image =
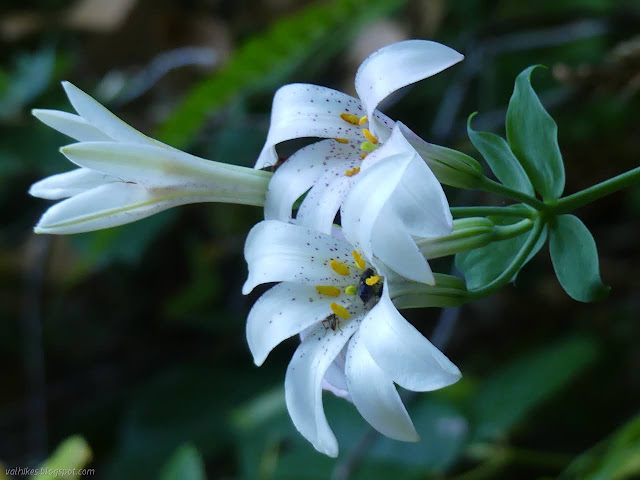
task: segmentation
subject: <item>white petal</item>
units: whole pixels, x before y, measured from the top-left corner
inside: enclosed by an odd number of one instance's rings
[[[345,373],[345,364],[346,352],[345,354],[346,347],[344,347],[342,351],[331,364],[324,376],[322,388],[341,398],[352,401],[348,390],[347,381]]]
[[[39,120],[50,127],[66,135],[79,141],[113,141],[113,139],[92,125],[80,116],[56,110],[34,109],[31,113]]]
[[[412,237],[407,231],[401,220],[394,212],[390,204],[387,204],[380,213],[372,231],[372,249],[374,256],[395,272],[411,280],[431,285],[436,284],[431,268]],[[380,269],[379,265],[374,261],[375,266]]]
[[[194,191],[200,189],[216,201],[261,205],[264,200],[269,174],[251,169],[207,160],[176,150],[171,150],[145,145],[108,142],[83,142],[62,147],[61,151],[69,160],[80,166],[115,176],[125,181],[131,181],[151,187],[179,186],[190,191]]]
[[[265,220],[279,220],[287,222],[291,220],[292,206],[298,198],[313,186],[317,179],[337,164],[343,164],[346,157],[354,157],[353,150],[349,145],[340,144],[332,140],[324,140],[305,147],[299,150],[282,164],[275,172],[271,178],[266,196],[265,209]]]
[[[214,201],[211,197],[195,194],[191,195],[179,189],[169,188],[149,190],[140,185],[120,182],[114,182],[91,189],[55,204],[46,211],[34,229],[35,233],[68,234],[92,231],[111,227],[133,222],[175,206],[191,203]]]
[[[118,178],[85,168],[79,168],[71,171],[47,177],[35,183],[30,187],[29,192],[32,196],[53,200],[65,198],[75,195],[107,183],[118,182],[122,182]]]
[[[119,142],[124,142],[158,146],[165,148],[171,148],[143,134],[121,120],[93,98],[69,82],[63,81],[62,85],[72,105],[77,112],[81,116],[91,124],[109,137]]]
[[[388,292],[385,285],[382,296],[378,303],[365,318],[360,327],[360,338],[376,363],[394,382],[407,389],[415,391],[429,391],[445,387],[454,383],[462,377],[459,370],[451,361],[400,315],[389,298]]]
[[[371,120],[374,110],[382,100],[395,91],[403,87],[429,77],[461,61],[464,57],[453,49],[435,42],[422,40],[409,40],[392,44],[382,48],[368,57],[359,68],[355,80],[356,90]],[[380,126],[375,121],[370,124],[373,132],[377,133]]]
[[[338,453],[338,447],[336,439],[328,424],[323,408],[322,397],[322,389],[323,379],[328,368],[344,346],[357,327],[358,323],[355,318],[337,330],[325,329],[321,324],[309,334],[302,342],[296,351],[288,367],[285,379],[285,397],[288,410],[295,427],[320,452],[335,458]]]
[[[330,268],[331,259],[346,263],[353,264],[352,252],[353,247],[347,243],[328,235],[295,225],[273,220],[266,220],[259,223],[250,231],[245,243],[244,255],[248,265],[249,275],[243,287],[243,294],[248,294],[256,286],[263,283],[284,281],[315,285],[328,285],[341,286],[353,284],[359,280],[358,269],[353,265],[349,276],[340,276]]]
[[[376,430],[393,439],[404,441],[418,441],[419,437],[405,408],[392,380],[375,362],[360,339],[360,335],[357,331],[349,343],[345,368],[347,382],[350,395],[354,404],[360,413]]]
[[[323,320],[331,314],[330,304],[333,300],[329,297],[318,294],[313,286],[284,282],[273,287],[262,295],[256,302],[249,313],[246,328],[247,341],[256,365],[261,366],[271,350],[284,340]]]
[[[309,84],[289,84],[280,88],[275,95],[272,107],[271,122],[266,142],[254,168],[260,169],[276,164],[278,159],[275,149],[276,144],[290,139],[307,137],[340,138],[351,140],[357,149],[360,142],[364,140],[359,127],[346,122],[340,118],[340,113],[348,113],[358,116],[364,115],[364,111],[361,106],[360,101],[341,92],[327,88]]]
[[[328,171],[318,179],[303,201],[296,216],[296,223],[324,233],[331,234],[336,215],[340,207],[356,180],[356,176],[347,177],[344,173],[360,163],[359,158],[350,160]]]

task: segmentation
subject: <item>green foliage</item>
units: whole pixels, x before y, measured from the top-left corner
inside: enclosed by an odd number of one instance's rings
[[[52,480],[60,477],[60,470],[82,469],[92,460],[92,451],[85,439],[79,436],[73,436],[68,438],[60,444],[51,456],[46,460],[42,466],[46,471],[53,471],[50,473],[46,473],[42,475],[34,475],[31,479],[37,479]]]
[[[531,66],[518,75],[506,115],[506,130],[509,146],[522,165],[535,189],[547,200],[558,198],[564,190],[565,178],[564,166],[557,139],[557,125],[550,115],[545,110],[531,85],[531,73],[538,66]]]
[[[573,299],[584,302],[596,301],[607,296],[610,288],[602,283],[600,277],[598,256],[595,241],[586,226],[576,217],[572,215],[560,215],[550,223],[550,252],[553,265],[557,278],[564,289]]]
[[[472,130],[471,121],[475,115],[475,113],[468,117],[467,129],[468,135],[475,148],[480,152],[499,181],[511,188],[530,195],[534,194],[533,186],[522,166],[514,155],[506,141],[501,137],[492,133]]]
[[[186,444],[176,449],[164,466],[160,475],[160,480],[206,480],[205,468],[203,460],[198,451],[192,444]]]
[[[575,337],[542,348],[519,358],[499,370],[486,379],[473,397],[471,408],[471,415],[474,420],[474,431],[472,437],[474,441],[488,441],[503,437],[519,422],[525,418],[533,409],[549,399],[563,388],[570,380],[578,375],[596,359],[597,351],[596,343],[592,339],[583,337]]]
[[[640,414],[623,426],[610,437],[578,457],[557,480],[620,480],[638,478],[640,474]]]
[[[192,89],[177,109],[159,129],[155,137],[178,148],[183,147],[191,141],[201,126],[213,112],[238,95],[245,94],[262,86],[272,85],[283,79],[318,50],[329,48],[331,36],[342,35],[346,37],[368,21],[395,8],[407,0],[335,0],[329,3],[317,3],[291,16],[278,21],[265,32],[250,39],[237,49],[232,57],[221,69]]]
[[[528,231],[516,237],[491,243],[487,246],[460,253],[455,256],[455,266],[464,275],[468,289],[476,289],[486,285],[500,276],[508,267],[516,257],[526,242],[529,235]],[[546,242],[547,234],[547,229],[545,228],[523,265],[524,266],[536,255]]]

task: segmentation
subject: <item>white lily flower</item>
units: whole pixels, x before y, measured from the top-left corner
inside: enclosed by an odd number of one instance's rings
[[[28,193],[34,196],[47,199],[66,199],[50,207],[44,214],[34,229],[36,233],[69,234],[107,228],[135,221],[175,206],[200,202],[227,202],[254,205],[263,205],[270,174],[251,169],[210,161],[185,153],[146,136],[125,123],[88,95],[67,81],[62,84],[78,115],[54,110],[34,110],[33,114],[45,124],[79,141],[62,148],[61,152],[80,168],[46,178],[32,185]]]
[[[289,84],[279,89],[274,97],[270,127],[266,142],[255,167],[259,169],[276,164],[278,159],[275,148],[278,143],[295,138],[308,137],[328,138],[298,151],[278,167],[269,186],[265,207],[265,218],[290,221],[293,203],[303,194],[311,189],[298,210],[297,223],[328,233],[339,206],[366,163],[363,159],[388,141],[396,123],[375,108],[387,96],[400,88],[431,76],[462,60],[463,56],[451,48],[432,41],[410,40],[387,46],[375,52],[362,63],[356,75],[355,84],[360,100],[335,90],[310,84]],[[462,186],[481,176],[481,169],[473,159],[457,152],[425,142],[403,125],[402,132],[415,150],[431,167],[441,182]],[[323,204],[322,213],[314,213],[317,202]]]
[[[259,367],[274,347],[285,339],[300,333],[303,338],[288,367],[285,380],[285,394],[288,411],[297,429],[319,451],[330,456],[338,456],[338,444],[325,416],[322,400],[322,387],[352,401],[363,417],[377,430],[392,438],[405,441],[418,441],[418,435],[393,383],[414,391],[430,391],[450,385],[462,377],[458,368],[400,315],[390,299],[385,265],[377,259],[368,257],[360,241],[367,238],[367,227],[344,229],[344,239],[297,225],[266,219],[254,227],[249,234],[245,246],[245,256],[249,269],[249,275],[242,292],[247,295],[257,285],[270,282],[281,282],[262,295],[250,311],[247,323],[247,340],[255,362]]]

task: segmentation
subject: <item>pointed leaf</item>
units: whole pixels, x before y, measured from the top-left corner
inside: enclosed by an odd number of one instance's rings
[[[469,117],[467,127],[468,136],[475,147],[482,155],[493,172],[500,182],[509,187],[530,195],[534,195],[534,189],[524,169],[509,147],[506,141],[501,137],[492,133],[472,130],[471,121],[475,113]]]
[[[506,130],[508,142],[511,149],[524,168],[534,187],[544,199],[554,199],[560,197],[564,189],[565,181],[564,167],[557,139],[557,125],[550,115],[545,110],[531,85],[530,80],[531,72],[539,66],[531,66],[518,75],[506,115]]]
[[[552,261],[557,278],[564,289],[573,299],[584,302],[595,301],[604,298],[611,288],[603,284],[600,277],[598,256],[595,241],[586,226],[576,217],[572,215],[560,215],[550,226],[550,251]]]

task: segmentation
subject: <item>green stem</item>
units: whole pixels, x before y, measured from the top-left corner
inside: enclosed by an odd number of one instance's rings
[[[496,215],[494,216],[509,216],[529,218],[533,216],[534,211],[524,205],[519,204],[517,205],[512,205],[505,207],[486,207],[482,206],[476,207],[451,207],[450,209],[454,218],[459,218]]]
[[[527,240],[519,252],[504,272],[495,279],[483,287],[473,290],[468,290],[468,295],[469,299],[476,299],[481,298],[493,293],[508,283],[523,265],[539,238],[544,226],[544,221],[540,217],[535,220],[532,230]]]
[[[640,180],[640,166],[636,168],[612,178],[597,184],[578,192],[560,199],[555,205],[551,205],[552,212],[557,215],[568,213],[603,197],[609,195],[632,185]]]
[[[508,187],[483,176],[480,185],[480,190],[498,194],[531,206],[537,210],[542,211],[547,210],[548,207],[541,201],[531,196]]]

